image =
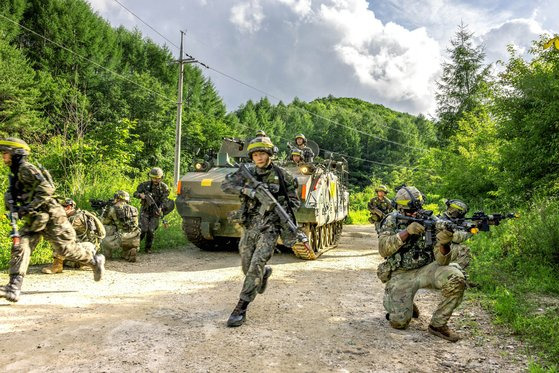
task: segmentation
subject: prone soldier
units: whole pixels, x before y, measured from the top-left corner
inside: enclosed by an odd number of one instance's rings
[[[419,310],[413,301],[416,293],[420,288],[432,288],[440,290],[444,298],[432,316],[428,330],[432,334],[453,342],[459,341],[460,337],[448,327],[447,323],[451,316],[454,309],[461,303],[466,285],[464,275],[461,269],[450,265],[451,260],[450,245],[454,234],[443,228],[438,231],[435,244],[431,246],[426,244],[425,227],[418,222],[398,219],[398,212],[392,212],[385,219],[380,228],[379,241],[379,254],[386,260],[378,266],[377,275],[382,282],[386,283],[384,299],[384,306],[387,312],[386,317],[394,329],[406,329],[411,319],[419,317]],[[409,217],[414,217],[419,213],[423,203],[423,195],[414,187],[401,187],[397,193],[395,199],[398,211]]]
[[[122,257],[129,262],[135,262],[138,249],[140,245],[140,237],[141,231],[138,225],[138,210],[133,206],[129,205],[130,199],[128,192],[120,190],[114,196],[114,204],[104,210],[101,216],[102,223],[105,225],[106,232],[106,236],[101,242],[101,249],[108,258],[112,258],[113,251],[122,248]]]
[[[385,216],[393,210],[392,202],[385,196],[388,192],[388,188],[383,185],[379,185],[375,190],[377,196],[371,199],[368,204],[368,209],[370,213],[369,221],[374,224],[376,230],[378,234],[380,225]]]
[[[55,189],[49,174],[27,161],[27,157],[30,152],[30,147],[23,140],[15,138],[0,139],[0,148],[2,152],[4,164],[10,168],[9,183],[9,188],[5,196],[5,202],[12,216],[16,216],[24,220],[19,242],[14,242],[11,253],[9,273],[10,278],[7,285],[0,287],[0,296],[12,302],[17,302],[20,296],[23,279],[29,266],[30,256],[42,237],[50,243],[55,256],[69,259],[93,267],[94,281],[99,281],[103,278],[105,258],[102,254],[96,254],[95,245],[89,242],[77,243],[75,231],[67,218],[63,208],[54,197]]]
[[[160,219],[174,209],[174,201],[168,198],[170,192],[168,186],[162,182],[163,172],[161,168],[155,167],[148,173],[151,180],[141,183],[133,195],[141,200],[140,221],[141,235],[139,240],[145,239],[145,252],[149,254],[152,248],[154,238],[154,234],[158,227]]]
[[[234,327],[242,325],[246,318],[246,313],[249,303],[253,301],[258,293],[263,293],[266,289],[268,280],[272,273],[272,268],[266,265],[273,255],[279,234],[287,247],[293,245],[297,239],[293,232],[286,229],[288,225],[283,221],[266,193],[271,193],[280,206],[291,216],[291,224],[295,220],[293,211],[299,207],[300,203],[297,194],[297,181],[283,169],[273,164],[271,159],[274,154],[274,146],[268,137],[254,138],[247,147],[248,154],[254,164],[248,167],[241,163],[239,170],[228,175],[222,185],[222,190],[227,193],[240,195],[242,201],[241,208],[241,223],[244,229],[239,244],[242,267],[245,277],[239,300],[227,322],[227,326]]]
[[[96,250],[99,249],[99,244],[106,234],[104,226],[98,218],[88,211],[77,208],[75,201],[70,198],[66,198],[62,205],[69,220],[76,233],[77,242],[89,242],[95,245]],[[63,270],[64,258],[59,256],[55,255],[51,266],[43,268],[42,272],[46,274],[52,274],[61,273]],[[80,267],[80,263],[69,261],[70,265],[78,268]]]

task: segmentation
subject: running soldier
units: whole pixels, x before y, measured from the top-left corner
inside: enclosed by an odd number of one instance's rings
[[[375,189],[377,196],[371,199],[368,204],[368,209],[371,214],[369,220],[372,224],[375,224],[375,228],[378,234],[380,225],[385,216],[393,210],[392,202],[386,196],[388,189],[385,185],[381,185]]]
[[[241,208],[241,224],[244,228],[239,245],[242,266],[242,270],[245,275],[243,286],[238,303],[227,321],[227,326],[234,327],[242,325],[246,318],[246,313],[249,303],[253,301],[258,293],[262,294],[266,289],[268,280],[272,273],[272,268],[266,265],[273,255],[280,234],[286,246],[294,245],[296,239],[286,228],[258,186],[252,185],[240,169],[233,173],[228,175],[222,185],[222,190],[227,193],[240,195],[242,201]],[[252,139],[247,148],[248,154],[254,164],[248,167],[248,171],[253,175],[255,179],[267,188],[281,205],[294,217],[293,211],[299,207],[300,202],[297,196],[297,181],[283,169],[273,164],[271,159],[274,154],[274,146],[268,137]]]
[[[160,220],[165,215],[171,212],[174,208],[174,201],[168,198],[170,192],[168,186],[162,182],[163,172],[161,168],[155,167],[148,173],[151,180],[141,183],[133,195],[141,200],[140,221],[141,235],[140,240],[145,239],[145,252],[149,254],[152,253],[152,248],[154,237],[154,232],[158,229]]]
[[[12,302],[17,302],[20,296],[23,279],[29,266],[30,256],[42,237],[50,243],[55,256],[69,259],[93,267],[94,281],[99,281],[103,278],[105,258],[102,254],[96,254],[95,246],[89,242],[76,243],[76,234],[67,218],[63,208],[54,197],[55,188],[49,173],[28,162],[27,158],[30,153],[30,147],[22,140],[15,138],[7,138],[0,141],[0,150],[3,156],[3,162],[10,170],[8,191],[5,195],[5,202],[8,211],[24,221],[19,243],[12,246],[9,274],[10,278],[8,285],[0,287],[0,296]]]
[[[102,250],[108,258],[112,258],[113,251],[122,248],[122,258],[130,262],[135,262],[138,249],[140,245],[140,239],[141,231],[138,225],[138,210],[129,204],[130,200],[129,194],[124,191],[118,191],[114,196],[114,203],[108,209],[104,210],[101,216],[102,223],[105,225],[106,233],[106,237],[102,240],[101,245]]]
[[[424,233],[426,228],[418,222],[408,222],[398,219],[398,212],[410,217],[415,217],[423,205],[423,196],[415,187],[403,187],[397,193],[395,199],[398,211],[388,215],[381,226],[379,237],[379,254],[386,259],[377,269],[377,275],[385,285],[384,306],[387,312],[386,317],[394,329],[406,329],[411,319],[419,317],[419,310],[413,301],[416,293],[420,288],[432,288],[440,290],[444,298],[432,316],[428,330],[432,334],[453,342],[459,341],[460,337],[448,327],[447,323],[451,316],[454,309],[461,303],[466,285],[463,273],[460,269],[454,266],[448,266],[451,260],[450,245],[453,237],[452,233],[444,229],[439,229],[434,247],[427,247]]]
[[[99,248],[99,244],[106,234],[104,226],[96,216],[87,211],[77,208],[75,201],[70,198],[66,198],[62,205],[70,222],[76,233],[77,242],[89,242],[95,245],[97,251]],[[51,266],[43,268],[42,272],[46,274],[54,274],[63,272],[64,258],[55,255]],[[80,268],[80,263],[67,260],[65,264],[75,268]]]

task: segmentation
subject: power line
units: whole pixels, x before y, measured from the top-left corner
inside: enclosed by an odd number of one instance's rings
[[[143,89],[163,98],[172,102],[175,101],[160,93],[138,83],[104,66],[72,50],[61,44],[50,39],[19,23],[0,13],[0,17],[1,17],[15,25],[17,25],[29,32],[55,45],[96,66],[110,73]]]
[[[342,124],[303,108],[299,108],[299,109],[306,112],[311,115],[316,117],[357,132],[366,136],[369,136],[378,140],[387,142],[396,145],[418,150],[425,151],[425,148],[408,145],[387,139],[358,129],[347,125]],[[285,101],[280,98],[265,91],[250,84],[246,83],[239,79],[231,75],[218,70],[198,61],[203,66],[225,77],[267,96],[279,101]],[[113,0],[118,4],[143,23],[176,48],[180,48],[176,44],[171,41],[124,5],[119,0]],[[402,133],[407,133],[403,131],[381,124],[386,127]],[[185,53],[185,54],[191,58],[193,57]]]

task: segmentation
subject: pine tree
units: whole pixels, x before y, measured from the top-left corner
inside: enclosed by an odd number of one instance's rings
[[[489,71],[489,66],[484,67],[483,63],[485,56],[482,45],[475,46],[473,42],[473,33],[469,32],[466,25],[461,24],[454,38],[450,41],[451,45],[447,50],[451,60],[442,64],[442,74],[440,80],[437,84],[438,91],[435,96],[437,101],[438,131],[439,138],[443,141],[455,133],[458,127],[458,122],[466,113],[471,112],[482,103]]]

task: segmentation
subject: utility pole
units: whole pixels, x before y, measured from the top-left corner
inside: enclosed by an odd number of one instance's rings
[[[178,96],[177,103],[176,135],[175,144],[175,151],[174,174],[174,186],[176,187],[178,183],[180,176],[180,160],[181,148],[182,126],[182,114],[183,92],[183,88],[184,66],[185,63],[194,63],[198,61],[193,58],[183,59],[183,41],[185,32],[181,30],[180,32],[181,34],[180,53],[178,62],[179,64]]]

